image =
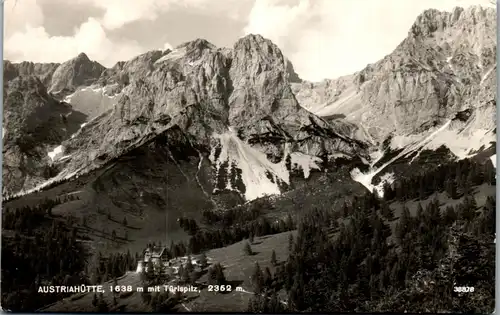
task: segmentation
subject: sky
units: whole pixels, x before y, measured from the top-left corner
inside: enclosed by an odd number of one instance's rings
[[[309,81],[319,81],[326,78],[335,78],[358,71],[389,54],[406,36],[417,16],[426,9],[433,8],[450,11],[456,6],[467,7],[471,5],[493,6],[490,0],[70,0],[4,0],[4,58],[16,62],[28,60],[35,62],[62,62],[75,57],[82,52],[107,67],[111,67],[118,61],[127,60],[150,50],[171,48],[188,41],[203,38],[219,47],[232,47],[239,37],[249,34],[259,34],[271,40],[280,47],[286,57],[290,59],[300,77]]]

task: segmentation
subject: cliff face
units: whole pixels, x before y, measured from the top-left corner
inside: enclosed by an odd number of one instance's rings
[[[73,110],[70,105],[58,101],[49,94],[40,79],[32,75],[19,76],[4,84],[3,159],[3,170],[4,192],[16,191],[43,182],[56,174],[50,167],[51,156],[47,154],[52,148],[56,147],[78,129],[80,124],[87,118],[82,114]],[[32,70],[38,67],[31,67]]]
[[[55,93],[62,91],[72,91],[81,86],[87,86],[93,84],[100,76],[105,69],[105,67],[94,61],[91,61],[86,54],[80,53],[78,56],[59,65],[53,74],[49,90]]]
[[[4,94],[7,100],[5,120],[6,136],[5,193],[11,194],[38,186],[65,180],[110,165],[124,156],[147,149],[160,138],[164,157],[183,174],[182,159],[199,166],[194,172],[208,174],[210,180],[204,179],[203,192],[209,194],[232,191],[248,201],[270,193],[277,194],[293,186],[293,178],[297,173],[306,178],[313,172],[333,170],[341,165],[375,167],[387,148],[402,150],[401,157],[416,156],[424,149],[436,149],[445,144],[457,157],[466,157],[490,146],[495,139],[496,25],[494,10],[474,7],[466,10],[457,8],[452,12],[426,11],[419,16],[406,37],[395,50],[383,59],[354,74],[318,83],[303,82],[275,44],[259,35],[248,35],[238,40],[232,48],[218,48],[203,39],[193,40],[168,51],[151,51],[106,69],[83,54],[62,64],[4,63],[6,83]],[[20,139],[38,137],[29,148],[37,153],[19,153],[20,147],[11,137],[14,133]],[[24,165],[35,163],[49,175],[28,174]],[[358,171],[354,178],[369,176]],[[372,170],[370,176],[381,172]]]
[[[58,68],[59,64],[57,63],[36,63],[25,61],[20,63],[14,64],[8,61],[4,61],[4,81],[9,81],[19,76],[30,76],[32,75],[38,77],[44,86],[50,86],[54,72]]]
[[[450,12],[442,12],[435,10],[427,10],[418,17],[407,36],[393,52],[378,62],[368,66],[360,72],[334,80],[328,80],[318,83],[293,84],[293,90],[299,102],[305,107],[320,116],[345,115],[348,120],[365,128],[374,139],[380,143],[389,137],[399,139],[424,133],[442,125],[456,116],[459,112],[470,111],[470,117],[461,123],[453,123],[446,132],[453,132],[459,141],[481,138],[482,144],[486,144],[494,139],[496,97],[495,93],[496,81],[496,10],[488,8],[472,7],[467,9],[457,8]],[[463,149],[453,148],[454,143],[449,143],[456,155],[461,156]],[[441,138],[441,145],[452,140],[451,135]]]
[[[128,152],[149,142],[159,135],[164,135],[177,146],[176,137],[182,133],[182,145],[195,147],[196,157],[205,156],[214,167],[219,190],[237,191],[249,200],[270,192],[278,193],[290,183],[289,171],[294,167],[303,168],[304,174],[309,174],[310,167],[319,169],[318,163],[330,161],[339,156],[359,159],[366,155],[366,144],[355,137],[355,126],[346,124],[332,125],[301,107],[296,100],[289,83],[290,65],[276,45],[258,35],[250,35],[239,40],[232,49],[218,48],[204,40],[197,40],[183,44],[172,51],[147,53],[104,71],[81,55],[59,66],[52,76],[51,90],[75,91],[65,95],[65,100],[73,105],[73,110],[79,110],[90,117],[82,128],[63,140],[58,154],[50,165],[58,171],[57,180],[98,168]],[[27,181],[22,189],[33,188],[33,182]],[[7,184],[8,192],[17,191]],[[101,74],[97,80],[95,75],[99,70]]]

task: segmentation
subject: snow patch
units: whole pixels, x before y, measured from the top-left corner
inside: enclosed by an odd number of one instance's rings
[[[67,159],[71,157],[73,155],[64,155],[66,156],[62,156],[60,159],[59,157],[59,161],[62,161]]]
[[[357,91],[353,89],[351,90],[353,91],[347,91],[343,93],[347,94],[332,103],[323,104],[322,106],[315,110],[316,109],[311,109],[314,113],[320,116],[328,116],[334,114],[343,112],[341,111],[342,107],[351,100],[357,95]]]
[[[105,111],[115,105],[121,93],[112,93],[116,84],[112,84],[104,87],[96,86],[90,86],[78,89],[74,93],[69,95],[64,98],[64,102],[71,104],[76,109],[85,113],[90,116],[98,116],[100,113]],[[88,104],[92,105],[90,108]]]
[[[483,83],[493,71],[496,67],[496,64],[493,66],[485,73],[480,82],[480,85],[484,84]]]
[[[72,98],[73,98],[76,93],[77,92],[73,93],[67,96],[62,100],[67,103],[71,103]]]
[[[496,154],[492,156],[491,155],[490,159],[494,167],[496,168]]]
[[[421,149],[429,143],[434,137],[445,129],[451,124],[451,119],[442,126],[420,141],[417,141],[407,145],[405,149],[393,158],[375,170],[373,167],[377,162],[373,163],[371,169],[366,173],[362,173],[357,167],[351,171],[351,177],[356,181],[360,183],[372,192],[377,186],[372,185],[372,180],[374,176],[375,176],[395,161],[416,151]]]
[[[66,180],[70,179],[81,172],[84,168],[82,167],[73,172],[70,173],[69,174],[67,170],[64,170],[60,173],[54,177],[47,180],[38,185],[33,188],[27,190],[23,190],[17,193],[11,195],[5,196],[7,197],[3,199],[9,198],[13,198],[20,197],[33,193],[42,191],[44,188],[54,183],[62,180]],[[80,176],[76,176],[77,178]]]
[[[292,168],[299,168],[303,170],[304,178],[309,178],[311,170],[311,169],[315,169],[319,170],[321,169],[319,165],[317,164],[321,163],[321,159],[315,156],[308,155],[300,152],[294,152],[290,154],[291,160]]]
[[[448,58],[447,56],[446,61],[448,65],[452,71],[455,71],[453,64],[451,62],[452,58],[454,57],[452,56],[449,57]]]
[[[214,134],[214,138],[219,140],[221,145],[220,154],[215,161],[216,148],[213,148],[209,159],[215,165],[218,172],[224,162],[228,162],[229,167],[234,166],[241,170],[241,176],[245,189],[245,200],[251,200],[262,197],[267,195],[280,194],[281,192],[278,184],[280,181],[289,184],[289,174],[286,168],[285,161],[275,164],[268,160],[266,154],[259,151],[237,137],[236,131],[229,127],[229,131],[223,134]],[[268,178],[269,173],[272,179]]]
[[[387,184],[391,185],[395,180],[395,178],[394,173],[390,172],[392,173],[386,173],[380,177],[380,182],[378,185],[374,186],[372,191],[376,191],[379,196],[382,197],[383,197],[384,192],[384,188],[385,184]]]
[[[457,130],[447,129],[449,130],[442,130],[440,134],[426,144],[422,149],[434,150],[444,145],[456,156],[460,159],[468,158],[474,155],[473,152],[479,151],[482,147],[486,148],[489,147],[492,141],[496,141],[496,137],[492,130],[475,130],[468,133],[464,133]]]
[[[384,157],[384,151],[382,150],[378,150],[369,154],[371,160],[370,165],[370,167],[372,167],[379,161]]]
[[[75,133],[71,135],[71,138],[75,138],[82,130],[83,128],[92,122],[98,119],[101,116],[97,116],[88,121],[81,124],[80,123],[80,128]]]
[[[364,174],[357,168],[351,171],[351,175],[352,179],[358,182],[367,188],[371,192],[377,192],[378,196],[383,197],[384,191],[383,189],[385,184],[391,184],[395,181],[394,173],[387,173],[381,176],[379,185],[373,185],[372,183],[373,177],[379,173],[379,171],[383,170],[387,165],[385,165],[377,170],[370,172]]]
[[[5,129],[6,128],[2,127],[2,139],[4,139],[5,133]]]
[[[406,136],[395,136],[391,141],[391,149],[395,150],[407,147],[414,147],[419,146],[418,154],[425,149],[434,150],[444,145],[446,147],[456,156],[460,159],[469,158],[473,152],[479,150],[483,147],[489,147],[492,141],[496,141],[496,137],[493,130],[482,129],[467,131],[458,129],[448,128],[451,122],[450,120],[448,122],[421,141],[422,135],[423,134]],[[407,155],[414,152],[409,150]]]
[[[203,61],[201,58],[200,60],[192,61],[187,62],[188,65],[192,67],[195,67],[200,66],[203,62]]]
[[[62,145],[59,145],[53,150],[47,153],[50,158],[53,162],[56,157],[58,155],[62,153],[63,153],[63,149]]]
[[[67,196],[72,195],[78,194],[84,191],[81,190],[77,190],[79,191],[74,191],[66,194]]]
[[[418,150],[416,155],[414,156],[410,162],[411,164],[415,158],[419,156],[422,151],[427,148],[428,148],[428,144],[440,133],[441,133],[451,124],[452,120],[449,120],[443,125],[437,129],[429,135],[417,145]],[[414,152],[416,150],[411,150],[410,152],[405,155],[406,156]]]
[[[186,52],[186,48],[184,46],[183,48],[175,49],[171,51],[171,52],[155,61],[155,64],[157,64],[170,60],[174,60],[179,59],[185,56]]]

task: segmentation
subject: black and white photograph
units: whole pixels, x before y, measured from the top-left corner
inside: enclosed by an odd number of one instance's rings
[[[485,0],[3,0],[3,62],[1,268],[1,309],[6,312],[47,313],[415,313],[491,314],[495,311],[497,18],[496,2]]]

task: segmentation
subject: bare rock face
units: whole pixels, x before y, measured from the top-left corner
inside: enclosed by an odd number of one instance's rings
[[[336,156],[345,156],[358,159],[365,154],[366,144],[350,136],[356,136],[349,125],[348,135],[344,133],[347,125],[337,127],[321,119],[299,106],[289,85],[290,64],[274,44],[260,36],[250,35],[239,40],[232,49],[218,48],[205,40],[200,39],[180,45],[172,51],[155,51],[147,53],[103,71],[98,79],[94,79],[95,72],[90,71],[76,81],[68,69],[81,69],[80,64],[89,66],[87,60],[83,55],[61,65],[53,75],[52,89],[75,87],[82,83],[90,86],[79,90],[100,89],[116,95],[117,99],[112,108],[91,119],[82,128],[62,142],[65,159],[54,159],[52,166],[62,171],[58,174],[57,181],[66,178],[71,174],[84,173],[100,167],[161,135],[167,135],[167,139],[175,139],[181,131],[184,145],[195,148],[196,158],[203,156],[213,164],[219,175],[238,168],[241,183],[228,184],[222,188],[242,192],[252,185],[269,184],[275,190],[290,183],[288,173],[291,164],[286,162],[294,152],[301,153],[311,165],[316,155],[327,161]],[[265,192],[266,186],[247,196],[255,199]],[[260,170],[251,170],[253,161],[261,166]],[[81,104],[75,104],[76,108],[82,109]],[[180,143],[173,141],[172,148]],[[101,69],[97,67],[85,69]]]
[[[78,125],[85,120],[85,116],[72,111],[71,106],[58,101],[48,94],[45,87],[37,76],[19,76],[9,82],[5,82],[4,91],[3,154],[3,170],[4,192],[9,193],[16,192],[25,187],[29,187],[44,181],[57,174],[50,167],[48,153],[51,147],[56,147],[78,129]]]
[[[464,142],[469,151],[473,142],[488,144],[490,133],[494,133],[495,85],[495,11],[473,7],[467,10],[457,9],[450,13],[428,10],[418,18],[405,40],[387,57],[355,74],[318,83],[303,82],[275,44],[259,35],[248,35],[238,40],[232,48],[218,48],[201,38],[181,45],[172,50],[149,52],[106,69],[82,55],[58,66],[51,77],[50,86],[53,91],[62,91],[57,95],[47,94],[40,79],[20,86],[19,70],[11,65],[6,66],[5,76],[11,78],[11,87],[3,89],[11,104],[48,108],[51,114],[42,114],[33,120],[28,111],[19,111],[12,105],[6,107],[7,136],[16,130],[22,136],[35,133],[20,126],[29,121],[29,126],[44,126],[51,136],[44,136],[35,147],[38,164],[50,166],[55,173],[43,185],[65,180],[130,159],[138,152],[150,156],[150,148],[161,151],[162,162],[197,188],[206,200],[212,200],[212,195],[229,191],[248,201],[269,194],[277,194],[294,185],[292,181],[299,169],[307,179],[311,172],[340,167],[345,164],[367,167],[376,157],[373,153],[381,143],[390,140],[416,154],[425,146],[439,147],[444,142],[450,147],[462,147],[452,140],[459,134],[484,139]],[[18,152],[20,147],[11,145],[9,179],[6,184],[9,193],[33,188],[41,180],[31,180],[36,176],[17,170],[25,156]],[[88,116],[85,122],[65,124],[66,131],[62,132],[63,125],[53,123],[53,115],[64,110],[68,117]],[[427,137],[424,144],[413,141],[420,136],[425,137],[434,131],[443,137],[437,142]],[[46,154],[60,144],[58,153]],[[37,105],[29,105],[32,98]],[[202,180],[197,174],[205,174]]]
[[[4,61],[4,81],[9,81],[19,76],[36,76],[45,86],[49,86],[52,80],[53,74],[59,65],[58,63],[37,63],[29,62],[25,61],[20,63],[12,63],[9,61]]]
[[[441,124],[453,118],[457,112],[469,109],[474,113],[468,123],[459,128],[466,128],[471,132],[470,124],[480,125],[483,130],[491,130],[495,125],[495,119],[491,115],[495,106],[496,66],[496,10],[487,8],[473,7],[467,9],[457,8],[450,12],[442,12],[435,10],[427,10],[419,16],[409,32],[408,37],[389,55],[377,63],[368,66],[360,72],[334,80],[328,80],[318,83],[304,82],[293,86],[296,97],[302,105],[320,116],[327,117],[334,115],[340,115],[368,130],[369,134],[379,143],[391,136],[399,136],[417,134]]]
[[[97,81],[97,80],[105,69],[105,67],[94,61],[91,61],[86,54],[80,53],[77,57],[59,65],[53,74],[49,90],[55,93],[65,90],[73,91],[80,86],[87,86],[92,84]]]
[[[147,76],[154,68],[153,63],[169,51],[151,51],[140,55],[126,62],[122,61],[118,62],[116,65],[109,69],[105,69],[101,74],[97,82],[97,85],[102,86],[116,86],[115,91],[119,91],[136,79]]]

